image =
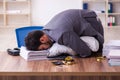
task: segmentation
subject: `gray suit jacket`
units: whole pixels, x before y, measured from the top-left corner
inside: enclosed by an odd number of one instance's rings
[[[100,50],[102,47],[104,42],[103,29],[102,27],[101,30],[98,30],[101,28],[97,27],[99,28],[94,28],[86,19],[87,17],[87,19],[91,18],[95,18],[96,20],[97,14],[96,16],[95,12],[86,10],[74,9],[69,9],[71,10],[67,10],[62,12],[58,14],[54,17],[50,21],[49,23],[45,25],[45,27],[43,31],[51,37],[52,39],[60,44],[66,45],[67,46],[71,48],[82,57],[85,57],[91,55],[91,51],[85,43],[81,40],[80,41],[80,36],[92,36],[96,38],[99,42],[100,46]],[[99,26],[101,27],[103,26]]]

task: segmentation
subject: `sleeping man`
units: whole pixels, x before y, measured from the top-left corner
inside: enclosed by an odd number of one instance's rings
[[[75,53],[81,57],[86,57],[91,55],[93,51],[94,52],[101,52],[103,47],[104,39],[103,32],[103,28],[101,24],[97,19],[97,15],[92,11],[76,9],[71,9],[62,12],[53,17],[44,27],[44,29],[40,31],[40,30],[33,31],[28,34],[25,39],[25,44],[27,49],[30,50],[45,50],[51,47],[54,43],[59,43],[57,44],[63,45],[72,49]],[[93,47],[94,49],[91,48]]]

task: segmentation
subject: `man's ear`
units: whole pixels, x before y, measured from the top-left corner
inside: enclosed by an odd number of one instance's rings
[[[39,40],[42,44],[41,40],[42,42],[42,36],[41,38],[40,36]]]
[[[42,39],[44,39],[43,35],[44,36],[43,34],[39,39],[39,40],[42,44],[44,40]]]
[[[40,43],[41,42],[41,38],[39,38]]]

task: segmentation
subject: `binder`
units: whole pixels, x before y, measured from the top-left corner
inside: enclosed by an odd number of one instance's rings
[[[83,3],[83,9],[87,10],[88,8],[88,3]]]
[[[116,25],[115,20],[115,16],[110,15],[109,17],[108,15],[108,26],[115,26]]]
[[[108,4],[108,13],[112,13],[113,11],[113,5],[110,1]]]

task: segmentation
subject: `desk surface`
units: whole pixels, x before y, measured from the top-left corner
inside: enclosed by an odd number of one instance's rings
[[[102,62],[97,62],[95,57],[87,58],[76,58],[75,60],[75,64],[71,65],[56,66],[51,63],[52,62],[51,60],[35,61],[25,61],[22,57],[18,56],[13,56],[9,55],[5,52],[0,52],[0,75],[5,75],[3,74],[12,75],[16,75],[14,74],[23,75],[25,73],[29,74],[29,75],[48,74],[52,74],[52,73],[57,75],[58,74],[62,74],[66,72],[69,72],[67,73],[72,75],[76,74],[74,75],[80,74],[85,75],[83,74],[93,75],[91,74],[96,75],[94,74],[98,75],[95,73],[98,73],[102,75],[107,74],[105,73],[109,74],[113,73],[113,75],[119,74],[120,70],[120,66],[112,66],[112,67],[107,63],[107,59],[100,61]],[[55,73],[58,72],[60,73]]]

